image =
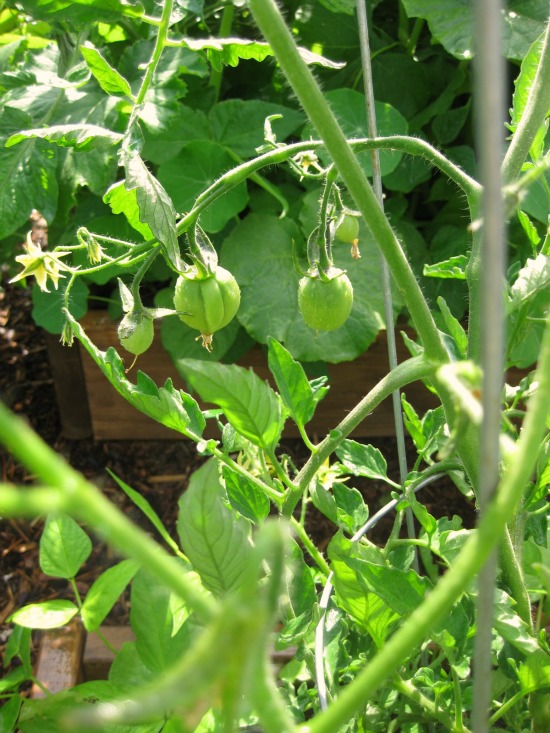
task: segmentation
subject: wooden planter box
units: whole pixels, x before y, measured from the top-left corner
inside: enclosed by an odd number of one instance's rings
[[[78,439],[92,436],[97,440],[119,440],[178,439],[179,435],[137,411],[118,395],[85,351],[77,345],[70,349],[61,346],[54,335],[47,339],[64,436],[70,439]],[[377,340],[364,355],[353,361],[328,366],[331,390],[318,407],[315,417],[309,427],[310,434],[321,438],[342,419],[349,411],[388,371],[386,332],[381,331]],[[161,344],[160,335],[157,331],[154,343],[148,351],[139,357],[137,367],[147,374],[158,384],[163,384],[167,377],[172,377],[175,387],[187,389]],[[91,311],[80,321],[93,342],[102,350],[119,345],[116,333],[116,325],[104,311]],[[360,437],[393,436],[394,429],[391,399],[386,399],[358,428],[353,435]],[[255,346],[237,364],[252,368],[259,376],[272,382],[268,368],[265,351],[259,346]],[[419,382],[406,387],[407,398],[420,413],[436,404],[433,395]],[[399,335],[397,347],[399,362],[410,356]],[[285,428],[285,436],[298,436],[298,431],[289,419]]]

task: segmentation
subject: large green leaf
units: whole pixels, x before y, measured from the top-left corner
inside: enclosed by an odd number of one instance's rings
[[[27,605],[13,613],[9,620],[23,627],[35,629],[50,629],[57,628],[66,624],[78,613],[78,609],[76,605],[70,601],[66,600],[51,600],[45,602]]]
[[[63,578],[74,578],[91,553],[92,545],[90,538],[70,516],[65,514],[53,516],[48,516],[40,540],[39,562],[42,570],[46,575]]]
[[[42,291],[37,284],[33,282],[32,295],[32,301],[33,305],[32,314],[35,323],[50,333],[59,334],[63,330],[64,318],[61,309],[63,308],[65,291],[68,280],[63,278],[59,283],[58,289],[53,289],[49,292]],[[88,311],[88,302],[89,288],[80,277],[73,284],[70,295],[71,310],[76,318],[80,318]]]
[[[212,139],[229,148],[238,156],[242,158],[254,157],[256,148],[264,144],[264,122],[267,116],[278,114],[282,115],[282,119],[272,121],[273,129],[279,141],[284,140],[298,128],[304,121],[303,114],[293,109],[276,104],[259,100],[247,100],[231,99],[214,105],[209,112],[209,117]]]
[[[368,348],[383,326],[383,302],[381,284],[380,259],[376,246],[362,225],[360,232],[361,260],[352,260],[347,245],[335,247],[335,264],[346,270],[354,288],[354,302],[350,317],[342,327],[332,332],[316,332],[305,324],[299,312],[297,295],[300,276],[296,271],[293,256],[293,241],[300,241],[301,236],[295,224],[289,219],[279,219],[274,216],[251,214],[238,224],[224,241],[220,263],[234,273],[241,290],[241,303],[237,318],[252,337],[260,343],[266,343],[269,335],[282,343],[295,359],[302,361],[320,361],[337,362],[354,359]],[[308,197],[314,203],[318,198],[316,191]]]
[[[56,125],[46,128],[24,130],[13,135],[6,141],[6,147],[10,147],[30,138],[41,138],[64,147],[73,147],[79,150],[89,150],[99,147],[111,147],[122,140],[123,135],[95,125],[81,124],[83,125]]]
[[[31,15],[35,18],[51,21],[67,21],[82,26],[99,21],[110,22],[120,20],[123,16],[140,17],[143,13],[143,5],[135,0],[124,2],[117,0],[22,0],[19,4]]]
[[[403,4],[409,17],[420,17],[427,21],[433,37],[441,43],[449,53],[458,58],[469,59],[473,57],[473,34],[474,26],[473,5],[471,0],[403,0]],[[548,14],[548,6],[536,0],[508,0],[503,17],[503,44],[505,56],[510,59],[522,59],[527,53],[530,45],[543,31]]]
[[[189,383],[204,401],[213,403],[222,408],[227,419],[239,433],[256,445],[270,452],[274,450],[279,440],[284,420],[279,396],[261,379],[252,371],[239,366],[216,363],[208,363],[198,360],[184,359],[179,362],[180,369]]]
[[[181,545],[200,577],[204,586],[217,595],[222,595],[239,587],[243,580],[252,548],[250,541],[250,522],[237,514],[225,504],[225,491],[220,481],[218,460],[211,459],[192,475],[189,486],[181,498],[177,527]]]
[[[143,223],[148,224],[155,237],[163,244],[169,259],[177,270],[183,270],[183,266],[180,256],[176,227],[176,211],[169,195],[162,185],[148,169],[139,155],[129,152],[123,159],[126,175],[125,186],[128,191],[136,190],[136,198],[140,213],[139,219]]]
[[[540,293],[544,294],[547,305],[550,305],[550,255],[540,254],[535,259],[528,259],[524,267],[520,270],[516,279],[511,288],[510,296],[510,310],[516,310],[525,303],[535,297]]]
[[[136,386],[126,378],[124,366],[115,349],[111,348],[106,352],[100,351],[91,341],[82,328],[72,317],[67,315],[75,336],[79,339],[97,365],[118,392],[135,407],[167,427],[185,434],[189,430],[195,435],[201,435],[205,425],[205,420],[195,400],[183,391],[174,388],[170,379],[160,388],[144,373],[138,371],[138,382]]]
[[[364,94],[346,88],[329,91],[325,95],[347,138],[359,138],[368,136],[368,127]],[[375,102],[375,106],[378,134],[383,136],[404,135],[408,132],[408,122],[397,110],[387,103]],[[400,151],[381,150],[379,154],[381,171],[383,176],[392,172],[398,165],[403,155]],[[367,151],[358,154],[358,159],[367,174],[372,175],[371,153]],[[305,140],[314,134],[310,125],[306,125],[303,136]],[[328,163],[330,159],[321,150],[318,155]]]
[[[125,186],[123,181],[119,181],[111,186],[104,195],[103,199],[111,208],[114,214],[118,214],[123,213],[130,225],[142,235],[145,240],[153,239],[153,233],[148,223],[145,223],[140,220],[140,211],[137,200],[137,189],[128,190]]]
[[[189,615],[181,599],[171,592],[152,575],[144,570],[140,570],[135,576],[132,582],[131,599],[130,622],[136,637],[136,649],[142,661],[148,668],[157,673],[163,673],[179,658],[189,645],[191,640],[189,626],[185,622]],[[182,573],[187,571],[182,564]]]
[[[26,113],[5,105],[0,116],[0,241],[26,223],[33,209],[39,210],[46,220],[52,222],[56,211],[58,199],[58,184],[56,176],[57,151],[35,139],[27,140],[17,146],[10,148],[5,147],[6,140],[14,133],[20,130],[32,127],[32,119]]]
[[[190,143],[183,148],[180,153],[159,167],[158,178],[172,199],[179,213],[187,212],[192,208],[197,196],[212,184],[220,175],[234,166],[235,162],[223,146],[217,143],[205,140]],[[200,223],[205,231],[213,233],[222,230],[227,222],[247,206],[248,196],[245,181],[230,189],[207,208],[201,216]]]
[[[98,629],[128,584],[137,572],[139,565],[133,560],[129,559],[121,562],[109,568],[96,578],[87,593],[81,611],[82,621],[87,631],[91,632]]]

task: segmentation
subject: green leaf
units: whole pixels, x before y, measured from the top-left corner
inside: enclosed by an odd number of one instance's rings
[[[353,534],[361,528],[367,520],[369,515],[369,511],[360,492],[356,489],[335,481],[333,488],[333,492],[336,508],[336,524],[350,534]]]
[[[16,730],[16,725],[20,710],[23,703],[23,697],[16,695],[5,702],[0,709],[0,729],[1,733],[10,733]]]
[[[471,59],[473,55],[473,39],[474,21],[472,3],[467,0],[402,0],[408,17],[419,17],[427,20],[432,36],[443,45],[450,54],[461,59]],[[547,16],[547,8],[544,4],[531,0],[509,0],[505,3],[506,9],[502,15],[503,24],[502,37],[503,52],[508,59],[522,59],[527,53],[532,42],[542,33]]]
[[[268,338],[268,364],[282,399],[292,418],[298,426],[302,427],[310,421],[313,416],[317,402],[316,396],[300,363],[294,360],[287,350],[273,338]]]
[[[51,600],[45,602],[27,605],[13,613],[10,618],[11,621],[23,627],[35,629],[49,629],[61,627],[66,624],[78,613],[78,609],[76,605],[70,601],[66,600]]]
[[[510,293],[511,297],[510,308],[512,312],[517,309],[524,303],[532,299],[539,293],[547,294],[545,300],[550,305],[550,255],[539,254],[535,259],[528,259],[525,265],[518,274],[516,281],[512,285]]]
[[[170,261],[179,272],[184,269],[180,255],[176,227],[176,211],[170,197],[161,184],[149,171],[140,156],[130,153],[124,156],[123,161],[126,172],[125,188],[129,191],[136,189],[136,198],[140,213],[140,222],[149,225],[154,236],[163,244]]]
[[[39,561],[42,571],[47,575],[63,578],[74,578],[81,567],[91,554],[92,548],[92,543],[89,537],[71,517],[65,514],[61,514],[57,516],[48,516],[39,542]]]
[[[177,210],[181,213],[190,211],[198,195],[211,185],[220,175],[234,166],[235,162],[223,146],[217,143],[205,140],[188,144],[176,155],[159,167],[158,174],[159,179],[172,199]],[[246,183],[242,182],[231,188],[222,196],[214,201],[201,215],[200,222],[204,230],[210,233],[221,231],[230,219],[243,210],[248,202]]]
[[[71,147],[82,151],[108,147],[118,144],[123,139],[123,135],[95,125],[83,124],[81,125],[55,125],[47,128],[24,130],[11,136],[6,142],[5,147],[11,147],[25,140],[33,138],[40,138],[64,147]]]
[[[98,629],[128,584],[137,572],[139,565],[133,560],[125,560],[109,568],[96,578],[87,593],[81,611],[82,621],[87,631],[92,632]]]
[[[130,225],[142,235],[145,240],[153,239],[154,235],[150,227],[147,223],[142,223],[140,219],[140,210],[137,201],[137,189],[127,190],[123,180],[112,185],[105,194],[103,199],[111,208],[114,214],[118,214],[123,213]]]
[[[281,220],[274,216],[251,214],[235,226],[224,242],[220,259],[221,264],[235,275],[241,290],[241,303],[237,317],[252,338],[263,344],[271,336],[284,345],[294,358],[301,361],[324,361],[337,362],[354,359],[366,350],[375,339],[383,323],[383,303],[378,253],[374,241],[362,226],[360,232],[361,260],[351,260],[348,246],[334,251],[335,265],[346,270],[354,289],[354,302],[350,317],[337,331],[317,333],[305,324],[299,312],[297,295],[300,276],[295,269],[293,255],[293,240],[299,242],[302,237],[294,222],[288,218]],[[305,198],[311,202],[314,223],[320,191],[316,189]]]
[[[511,597],[503,591],[496,589],[496,606],[494,618],[494,628],[500,635],[505,640],[526,655],[532,655],[537,653],[540,649],[537,639],[532,636],[527,625],[518,615],[513,608],[515,604]]]
[[[363,476],[368,478],[381,480],[392,485],[396,485],[387,477],[387,464],[382,454],[378,449],[371,445],[365,445],[349,439],[344,439],[336,450],[337,456],[349,472],[356,476]]]
[[[130,614],[130,622],[136,637],[136,649],[142,662],[151,670],[158,674],[166,672],[184,653],[191,643],[191,633],[187,622],[188,614],[181,599],[161,584],[155,576],[142,569],[135,576],[132,582]],[[176,621],[180,615],[184,620],[183,624]],[[182,565],[182,573],[187,571]]]
[[[58,184],[56,174],[57,150],[46,147],[37,140],[28,140],[18,147],[6,148],[5,143],[14,131],[29,128],[32,124],[32,120],[25,112],[4,105],[0,119],[0,241],[26,223],[33,209],[39,210],[46,220],[51,222],[55,216],[58,200]]]
[[[428,264],[424,265],[423,272],[424,276],[445,279],[449,279],[466,280],[466,269],[469,259],[468,255],[457,255],[435,264]]]
[[[325,95],[347,138],[359,138],[368,136],[368,128],[364,95],[351,89],[345,89],[330,90]],[[378,131],[380,136],[403,135],[408,134],[408,122],[395,108],[388,104],[375,101],[375,109]],[[381,150],[379,154],[381,172],[384,177],[396,169],[402,157],[402,153],[398,151]],[[357,154],[358,159],[368,176],[372,176],[372,167],[370,150]],[[310,125],[305,125],[303,139],[308,139],[313,133]],[[321,150],[318,155],[328,164],[329,159]]]
[[[464,329],[460,323],[452,314],[444,298],[440,296],[437,299],[437,303],[443,317],[447,331],[452,338],[457,348],[459,358],[465,359],[466,357],[468,342],[468,338]]]
[[[127,80],[107,62],[99,50],[94,47],[89,41],[79,48],[89,69],[100,85],[103,90],[109,95],[120,96],[125,96],[132,100],[132,90]]]
[[[169,547],[177,554],[179,550],[177,543],[173,540],[164,526],[160,518],[146,498],[119,478],[108,468],[106,468],[109,474],[123,491],[149,520]]]
[[[34,282],[32,292],[32,301],[33,305],[32,316],[36,324],[50,333],[58,334],[62,332],[65,321],[62,310],[65,304],[64,299],[68,278],[59,281],[59,288],[50,292],[44,292]],[[88,302],[89,288],[82,278],[78,278],[71,287],[70,298],[71,311],[76,319],[81,318],[88,311]]]
[[[274,120],[272,124],[278,141],[283,141],[304,123],[304,117],[301,112],[281,105],[259,100],[250,100],[230,99],[212,106],[208,116],[213,140],[226,147],[242,159],[253,157],[256,153],[256,148],[264,144],[264,121],[268,116],[278,114],[282,115],[282,119]]]
[[[222,472],[229,501],[232,507],[242,515],[256,524],[260,523],[268,516],[270,508],[270,504],[269,500],[263,492],[252,482],[245,477],[237,473],[227,466],[223,466]]]
[[[356,0],[320,0],[321,4],[325,7],[332,12],[337,13],[342,13],[350,15],[354,15],[356,6]]]
[[[550,655],[544,651],[539,649],[534,653],[528,655],[526,660],[521,664],[518,670],[518,676],[520,680],[522,690],[527,693],[533,691],[550,687]]]
[[[185,359],[179,361],[180,367],[188,382],[204,401],[213,403],[222,408],[228,420],[238,432],[260,448],[272,452],[278,443],[284,422],[279,396],[261,379],[253,372],[237,365],[228,365],[216,363],[207,363],[199,360]]]
[[[143,14],[143,7],[141,3],[131,0],[124,2],[117,0],[23,0],[19,3],[28,13],[36,18],[51,21],[67,21],[82,26],[91,24],[100,20],[106,23],[119,21],[123,16],[138,18]]]
[[[331,541],[328,548],[328,555],[331,561],[331,568],[334,574],[333,581],[338,604],[359,626],[370,634],[378,647],[381,646],[398,621],[400,616],[381,598],[367,589],[361,578],[362,563],[353,563],[356,554],[362,550],[358,545],[346,540],[340,532]]]
[[[102,372],[121,395],[136,408],[166,426],[184,434],[189,430],[196,436],[200,436],[205,426],[205,420],[196,402],[192,397],[181,390],[176,390],[169,378],[163,387],[150,387],[154,383],[150,379],[145,385],[146,374],[142,379],[141,384],[135,385],[126,378],[123,364],[118,354],[112,347],[106,352],[100,351],[90,340],[78,322],[68,314],[68,318],[76,338],[78,338]]]
[[[544,32],[532,45],[527,54],[522,60],[520,73],[515,81],[515,89],[513,97],[513,106],[510,111],[511,115],[511,130],[515,132],[525,110],[538,67],[541,56],[544,40]],[[548,126],[548,120],[546,119],[537,132],[536,136],[530,149],[530,153],[533,160],[538,160],[542,155],[544,151],[544,142]]]
[[[135,642],[126,642],[118,652],[109,670],[109,674],[108,678],[110,682],[124,690],[129,694],[133,694],[135,690],[147,683],[154,683],[157,673],[144,663],[137,651]]]
[[[235,38],[222,38],[198,39],[186,38],[185,43],[188,48],[197,51],[206,51],[208,59],[215,70],[220,70],[224,65],[236,67],[240,60],[252,59],[260,62],[273,55],[271,48],[267,43]],[[299,53],[304,61],[309,64],[316,64],[326,68],[339,69],[346,64],[332,61],[307,49],[299,47]]]
[[[193,473],[190,482],[179,503],[180,509],[177,526],[182,548],[191,561],[205,587],[217,595],[223,595],[239,587],[243,581],[252,548],[250,541],[250,523],[238,515],[223,502],[225,492],[220,480],[218,460],[211,459],[199,469]]]

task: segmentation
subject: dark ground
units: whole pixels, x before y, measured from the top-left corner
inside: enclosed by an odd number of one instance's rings
[[[108,468],[149,500],[169,530],[173,533],[177,514],[177,502],[187,483],[188,477],[201,461],[192,444],[181,441],[131,441],[97,442],[92,439],[72,441],[63,437],[43,333],[32,321],[30,291],[4,283],[4,290],[0,289],[0,398],[15,412],[25,417],[40,436],[72,465],[97,485],[120,507],[149,531],[151,527],[117,487],[107,472]],[[12,519],[0,519],[0,651],[9,633],[10,625],[5,621],[14,610],[28,603],[72,595],[67,581],[49,578],[42,573],[38,564],[38,546],[41,529],[41,519],[30,522]],[[475,518],[473,508],[452,485],[441,481],[423,490],[422,500],[435,516],[460,514],[466,526],[471,526]],[[83,594],[97,575],[115,561],[110,550],[96,541],[93,552],[79,577],[79,589]],[[2,481],[17,484],[32,483],[33,477],[0,447]],[[324,550],[334,531],[334,526],[314,509],[309,514],[308,531],[318,546]],[[360,486],[358,480],[354,483],[364,494],[372,513],[388,501],[389,489],[385,484],[369,481]],[[395,443],[392,437],[371,441],[385,454],[391,478],[398,478]],[[299,466],[306,455],[298,440],[287,440],[282,447]],[[111,623],[126,623],[128,601],[122,600],[107,620]],[[370,538],[383,543],[391,527],[392,518],[380,522]]]

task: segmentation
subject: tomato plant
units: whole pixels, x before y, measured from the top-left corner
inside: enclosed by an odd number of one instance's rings
[[[259,726],[268,733],[419,732],[426,726],[458,733],[490,731],[546,733],[550,668],[548,631],[548,490],[550,474],[550,262],[547,119],[550,102],[550,29],[547,2],[509,2],[506,12],[478,0],[475,21],[468,3],[357,3],[335,0],[305,6],[287,1],[289,29],[273,0],[234,3],[19,2],[1,7],[3,186],[0,192],[0,230],[9,252],[34,205],[49,221],[50,247],[27,238],[13,281],[36,278],[40,318],[54,311],[67,344],[77,340],[117,392],[139,410],[194,443],[203,460],[179,502],[176,527],[165,528],[151,505],[119,478],[117,484],[153,524],[158,542],[0,405],[0,439],[38,480],[35,487],[0,484],[0,512],[7,517],[47,517],[38,559],[42,571],[67,583],[75,598],[46,599],[14,610],[6,657],[13,664],[1,684],[0,728],[11,733],[90,729],[144,733],[217,733]],[[152,338],[152,318],[163,318],[194,342],[198,330],[209,349],[212,335],[226,327],[229,341],[245,331],[265,345],[272,383],[241,366],[177,355],[178,368],[191,391],[215,409],[202,409],[193,395],[167,380],[161,386],[141,371],[133,382],[116,349],[99,350],[77,318],[90,286],[107,287],[118,276],[111,306],[123,312],[120,339],[137,356]],[[118,651],[107,680],[89,682],[39,701],[20,696],[20,686],[36,679],[30,661],[31,632],[65,625],[76,616],[93,633],[129,584],[134,641]],[[329,387],[327,374],[309,378],[304,363],[357,357],[385,325],[391,342],[395,312],[406,311],[418,339],[406,338],[412,357],[398,364],[390,347],[388,371],[320,441],[310,423]],[[382,452],[349,436],[390,394],[394,397],[399,472],[390,472]],[[437,516],[422,490],[442,478],[469,499],[480,517],[476,527],[464,527],[461,516]],[[87,530],[104,539],[122,556],[82,596],[76,580],[93,547]],[[333,245],[345,211],[358,213],[361,260]],[[399,390],[416,381],[426,383],[438,404],[421,416]],[[293,422],[309,454],[300,468],[284,453],[283,428]],[[326,548],[317,546],[305,527],[313,506],[335,530]],[[513,97],[508,101],[492,70],[504,57],[517,71]],[[395,518],[384,546],[375,546],[366,534],[387,513]],[[380,510],[368,505],[371,479],[388,485],[388,502]],[[293,660],[279,671],[270,662],[274,647],[295,650]],[[503,383],[505,366],[529,368],[519,383]],[[361,74],[372,79],[379,99],[356,91]],[[476,87],[472,96],[469,62],[477,46]],[[414,447],[413,466],[407,464],[404,429]],[[471,126],[471,103],[477,103],[480,124]],[[308,68],[315,64],[326,94]]]

